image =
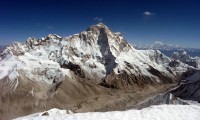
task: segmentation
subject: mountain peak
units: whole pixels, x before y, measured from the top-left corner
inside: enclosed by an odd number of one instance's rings
[[[102,26],[107,27],[103,22],[99,22],[101,23],[96,24],[96,26]]]
[[[49,34],[48,37],[52,39],[60,39],[63,38],[58,35],[54,34]]]
[[[103,30],[109,30],[109,28],[103,23],[101,22],[95,25],[93,25],[87,28],[86,31],[90,31],[94,32],[95,31],[99,31],[100,29]]]

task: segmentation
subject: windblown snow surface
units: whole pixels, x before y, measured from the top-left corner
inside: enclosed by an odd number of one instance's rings
[[[49,112],[47,116],[42,116],[42,113],[38,113],[30,115],[25,117],[18,118],[15,120],[199,120],[200,118],[200,106],[196,105],[161,105],[157,106],[153,106],[140,110],[117,111],[109,112],[98,112],[78,113],[69,113],[68,115],[66,110],[60,110],[55,108],[45,112]]]

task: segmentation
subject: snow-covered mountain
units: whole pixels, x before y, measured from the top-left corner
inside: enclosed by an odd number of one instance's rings
[[[59,36],[51,34],[44,38],[40,39],[32,38],[28,38],[25,43],[20,43],[16,42],[9,46],[2,52],[1,57],[1,61],[0,80],[8,76],[8,78],[14,81],[19,77],[21,72],[28,78],[35,81],[42,81],[51,84],[55,82],[61,82],[64,78],[62,77],[66,76],[71,77],[72,72],[82,78],[87,78],[101,84],[103,78],[110,74],[118,75],[123,73],[146,76],[150,77],[152,81],[162,82],[158,76],[152,74],[151,70],[153,71],[155,68],[159,72],[164,72],[167,78],[172,79],[177,74],[175,70],[172,74],[166,69],[167,65],[171,60],[167,57],[158,51],[149,50],[143,51],[139,51],[135,49],[124,40],[120,33],[112,33],[106,25],[102,24],[98,24],[88,28],[87,30],[75,35],[63,38]]]
[[[178,45],[170,45],[159,41],[155,41],[153,44],[149,45],[139,44],[140,45],[135,45],[133,46],[137,49],[147,50],[151,49],[156,50],[180,50],[184,49],[184,48]]]
[[[200,57],[196,56],[197,57],[192,57],[189,55],[188,55],[186,51],[182,51],[184,52],[174,52],[171,56],[172,59],[183,62],[184,63],[199,69],[200,67]]]
[[[177,65],[174,61],[157,50],[137,50],[128,43],[119,32],[114,33],[105,25],[102,23],[87,28],[86,30],[68,37],[61,37],[57,35],[51,34],[46,37],[39,39],[33,38],[29,38],[23,43],[15,42],[3,51],[0,56],[0,110],[0,118],[10,118],[52,108],[52,107],[63,108],[70,108],[77,112],[90,111],[104,111],[114,109],[118,109],[126,107],[122,102],[123,101],[131,102],[130,105],[134,104],[142,99],[168,89],[172,87],[176,82],[184,77],[183,74],[195,69],[195,68],[181,62]],[[134,95],[141,96],[136,100],[129,96]],[[12,115],[7,113],[12,111]],[[134,94],[129,95],[129,93],[138,93]],[[122,97],[122,91],[125,92]],[[116,104],[123,104],[120,106]]]
[[[157,41],[155,42],[154,43],[150,45],[146,45],[142,44],[133,45],[136,49],[141,50],[147,50],[151,49],[154,50],[158,50],[160,51],[169,57],[175,52],[182,53],[182,52],[186,52],[192,57],[194,57],[199,56],[200,58],[200,49],[196,48],[192,48],[182,47],[178,45],[171,45]]]

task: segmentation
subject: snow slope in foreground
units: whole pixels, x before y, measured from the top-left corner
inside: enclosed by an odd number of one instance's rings
[[[24,117],[18,118],[15,120],[199,120],[200,118],[200,106],[194,105],[161,105],[157,106],[153,106],[140,110],[117,111],[109,112],[95,112],[83,113],[67,114],[65,110],[52,109],[48,111],[49,116],[41,116],[41,113],[38,113]]]

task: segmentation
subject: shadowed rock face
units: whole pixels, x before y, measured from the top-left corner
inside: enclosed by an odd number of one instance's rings
[[[2,45],[0,45],[0,53],[7,47],[3,45]]]
[[[189,100],[191,100],[196,101],[200,103],[200,82],[198,81],[194,83],[189,83],[181,85],[180,86],[180,87],[172,92],[174,95],[182,99]]]
[[[172,90],[172,92],[175,96],[185,100],[191,100],[196,101],[200,103],[200,73],[199,71],[195,73],[194,73],[185,79],[180,82],[180,84],[176,89]]]
[[[114,55],[113,57],[113,55],[109,48],[110,48],[109,43],[107,42],[109,42],[105,28],[102,28],[98,31],[100,32],[99,34],[98,41],[98,45],[102,47],[100,47],[100,52],[101,52],[103,56],[102,60],[103,59],[102,63],[106,66],[106,74],[108,74],[115,68],[117,64],[116,65],[115,59],[116,59]]]
[[[164,83],[173,83],[176,81],[172,79],[159,71],[154,68],[150,66],[149,70],[148,71],[154,75],[159,77],[162,81]]]
[[[115,74],[114,72],[110,74],[105,78],[105,82],[102,83],[106,84],[112,88],[121,89],[130,89],[134,87],[134,89],[143,88],[146,86],[144,85],[150,85],[154,83],[152,81],[151,83],[150,77],[148,80],[148,77],[142,76],[138,75],[140,76],[137,76],[133,74],[129,75],[126,71],[121,71],[121,73],[119,74]],[[145,81],[146,78],[146,83]]]
[[[61,68],[69,69],[75,73],[73,74],[75,74],[81,78],[84,78],[85,76],[84,72],[83,71],[79,65],[74,64],[71,62],[67,63],[69,64],[63,64],[62,63]]]
[[[30,38],[24,43],[20,43],[16,42],[6,48],[0,55],[0,119],[8,119],[23,115],[46,110],[51,108],[70,109],[76,112],[104,111],[111,110],[123,110],[130,107],[147,98],[155,95],[161,92],[164,92],[173,86],[180,78],[184,78],[183,74],[190,74],[187,68],[194,69],[183,64],[175,66],[167,66],[172,60],[158,51],[149,50],[141,51],[134,49],[123,37],[120,33],[113,33],[108,27],[101,23],[90,27],[87,30],[71,36],[63,38],[59,36],[51,34],[44,38],[38,39],[34,38]],[[176,71],[176,69],[181,69],[180,71]]]

